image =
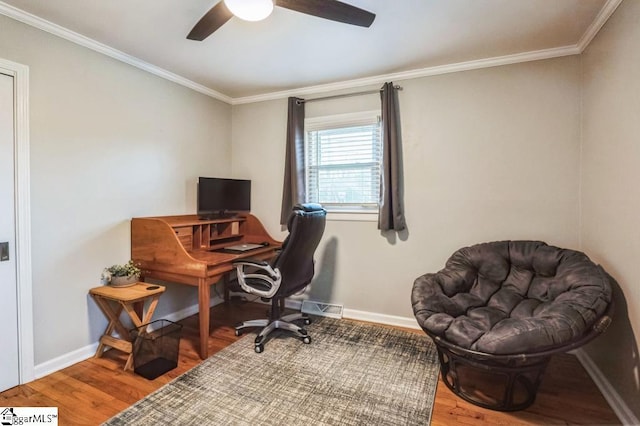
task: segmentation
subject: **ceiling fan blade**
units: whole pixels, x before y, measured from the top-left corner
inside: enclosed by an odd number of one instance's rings
[[[201,41],[205,39],[229,20],[233,15],[226,6],[223,0],[221,0],[201,18],[188,35],[186,39]]]
[[[369,27],[375,19],[376,15],[367,11],[336,0],[275,0],[275,5],[302,13],[319,17],[334,21],[365,27]]]

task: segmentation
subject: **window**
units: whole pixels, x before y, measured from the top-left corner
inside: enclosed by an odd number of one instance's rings
[[[380,198],[380,178],[382,154],[379,111],[309,119],[305,120],[305,166],[306,172],[305,181],[307,202],[318,202],[331,211],[377,212]]]

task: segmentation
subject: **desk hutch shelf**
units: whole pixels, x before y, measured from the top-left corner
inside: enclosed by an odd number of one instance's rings
[[[174,223],[169,223],[178,237],[179,240],[187,251],[200,250],[210,250],[218,248],[241,241],[245,235],[243,229],[246,222],[246,218],[242,217],[237,218],[206,220],[199,220],[195,223],[187,219],[182,220],[178,220]]]

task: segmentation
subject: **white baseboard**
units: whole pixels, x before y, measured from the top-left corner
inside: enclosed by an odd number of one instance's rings
[[[640,425],[640,421],[631,410],[592,359],[583,349],[578,349],[573,352],[599,389],[606,400],[623,425]]]
[[[35,379],[43,377],[79,362],[83,361],[94,356],[98,346],[98,342],[96,342],[42,363],[35,366],[34,371]],[[198,304],[194,304],[183,309],[163,316],[163,319],[176,322],[195,314],[199,312]],[[218,305],[224,301],[216,296],[211,301],[211,306]]]
[[[344,317],[347,318],[383,324],[414,329],[421,329],[415,318],[411,318],[363,311],[350,309],[344,309]]]
[[[34,371],[35,380],[36,379],[40,378],[72,365],[76,363],[87,359],[93,357],[99,344],[97,342],[65,354],[35,366]]]
[[[415,318],[411,318],[377,313],[345,308],[342,315],[346,318],[364,321],[396,326],[414,329],[421,329]],[[285,306],[292,309],[300,309],[303,301],[296,299],[286,299]]]
[[[190,316],[197,314],[199,310],[198,304],[194,304],[183,309],[169,314],[163,315],[163,319],[166,319],[170,321],[177,322]],[[224,302],[223,298],[216,296],[211,299],[211,307],[215,306]]]

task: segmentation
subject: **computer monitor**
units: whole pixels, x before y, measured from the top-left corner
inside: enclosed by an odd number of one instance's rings
[[[246,212],[250,211],[251,192],[251,180],[204,177],[199,177],[198,183],[197,212],[198,216],[202,219],[210,219],[217,218],[232,217],[236,215],[240,212]]]

